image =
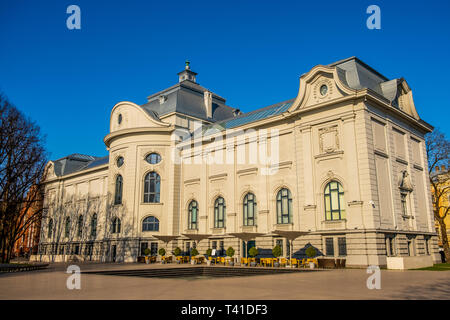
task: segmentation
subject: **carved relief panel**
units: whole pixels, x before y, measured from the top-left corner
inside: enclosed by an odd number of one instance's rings
[[[339,136],[338,127],[339,126],[336,125],[328,127],[320,129],[319,130],[319,149],[321,154],[326,153],[330,153],[339,150]]]

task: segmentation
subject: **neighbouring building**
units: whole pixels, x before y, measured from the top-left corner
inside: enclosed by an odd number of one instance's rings
[[[442,190],[446,188],[450,187],[450,178],[449,180],[450,171],[443,165],[441,166],[436,166],[434,171],[431,174],[433,179],[437,179],[439,181],[438,188]],[[450,204],[450,191],[446,191],[441,197],[439,202],[439,206],[443,209],[448,208]],[[442,242],[442,234],[440,226],[436,218],[435,223],[436,232],[439,237],[438,243],[439,247],[443,247]],[[444,220],[446,227],[447,238],[450,238],[450,215],[448,213]],[[435,192],[431,186],[431,188],[432,195]]]
[[[379,265],[394,268],[409,268],[430,265],[439,259],[436,233],[434,226],[424,138],[433,128],[419,117],[414,104],[411,89],[404,78],[389,79],[354,57],[326,65],[317,65],[301,76],[298,94],[294,98],[246,113],[226,105],[226,100],[197,83],[196,75],[187,63],[176,85],[148,96],[148,102],[142,105],[126,101],[117,103],[110,113],[110,133],[103,139],[110,155],[101,158],[75,154],[47,163],[44,206],[48,213],[42,224],[40,251],[35,259],[58,261],[70,259],[135,262],[147,247],[154,255],[161,246],[171,250],[178,246],[187,253],[195,245],[201,254],[211,247],[222,253],[231,245],[236,251],[236,256],[246,255],[246,247],[256,246],[263,256],[277,244],[282,247],[284,256],[304,256],[305,248],[313,244],[324,256],[346,258],[347,266]]]
[[[21,237],[15,242],[13,250],[13,255],[16,257],[28,257],[34,255],[38,253],[38,248],[40,236],[43,201],[43,197],[39,191],[38,195],[34,202],[29,196],[34,193],[38,187],[37,185],[33,185],[27,195],[27,203],[31,201],[30,207],[28,208],[26,214],[23,209],[21,214],[25,215],[22,221],[21,227],[25,222],[28,226],[24,231]],[[35,198],[34,194],[32,197]]]

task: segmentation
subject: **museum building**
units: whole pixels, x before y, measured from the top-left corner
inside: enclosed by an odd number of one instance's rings
[[[404,78],[390,80],[357,58],[353,57],[327,65],[317,65],[300,77],[299,91],[294,98],[246,113],[227,105],[224,98],[200,85],[188,62],[184,70],[178,73],[178,84],[149,96],[143,106],[123,100],[113,107],[110,116],[110,131],[103,140],[110,156],[102,157],[74,154],[49,162],[46,167],[43,217],[39,253],[34,259],[44,261],[84,260],[110,262],[136,262],[147,247],[154,256],[162,246],[170,253],[178,246],[187,255],[194,246],[203,254],[210,247],[222,255],[230,245],[236,252],[235,257],[246,256],[249,247],[257,247],[261,256],[270,256],[274,245],[280,245],[284,256],[305,257],[305,249],[312,244],[323,257],[345,257],[347,266],[364,266],[373,265],[408,268],[430,265],[438,259],[424,138],[434,128],[420,118],[415,108],[411,89]]]

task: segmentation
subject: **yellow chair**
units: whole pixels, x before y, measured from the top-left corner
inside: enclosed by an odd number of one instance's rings
[[[284,266],[282,265],[286,266],[287,264],[287,259],[285,258],[281,258],[280,261],[280,266]]]
[[[307,263],[307,259],[303,258],[301,262],[301,265],[304,269],[306,267]]]
[[[241,265],[245,265],[249,263],[249,262],[247,258],[241,257]]]
[[[266,258],[260,258],[260,262],[261,266],[266,267]]]
[[[298,265],[299,261],[295,258],[291,258],[290,263],[291,266],[296,266],[294,267],[298,268]]]

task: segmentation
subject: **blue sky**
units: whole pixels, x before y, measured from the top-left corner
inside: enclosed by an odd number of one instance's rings
[[[356,56],[389,78],[404,77],[412,88],[417,109],[421,118],[450,135],[449,120],[450,97],[447,90],[450,71],[450,38],[449,1],[273,1],[136,1],[96,1],[90,0],[42,1],[1,0],[0,5],[0,89],[15,105],[36,122],[47,136],[47,146],[52,160],[75,152],[99,156],[107,154],[102,138],[108,133],[110,111],[116,102],[127,100],[140,104],[146,103],[146,96],[177,83],[177,73],[183,69],[185,60],[190,59],[192,70],[199,73],[197,79],[199,83],[227,99],[227,105],[248,111],[295,97],[298,90],[299,76],[318,64],[327,64],[351,56]],[[66,28],[67,8],[72,3],[81,8],[81,30],[70,30]],[[374,3],[381,8],[381,30],[368,30],[366,8]]]

